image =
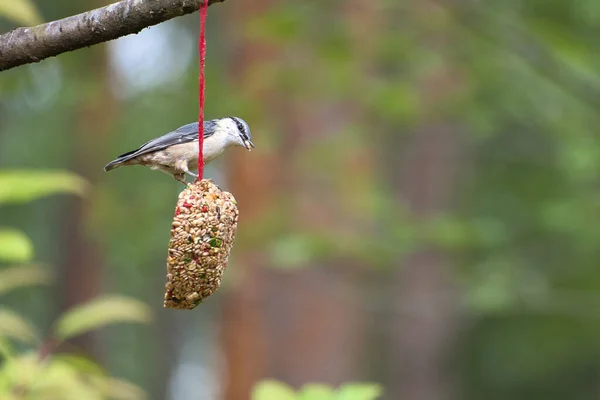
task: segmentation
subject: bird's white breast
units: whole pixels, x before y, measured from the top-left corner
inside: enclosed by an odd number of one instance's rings
[[[203,156],[205,164],[206,164],[213,160],[223,153],[227,146],[227,134],[221,130],[217,130],[214,134],[209,137],[204,139],[203,148]],[[178,153],[177,159],[184,159],[188,160],[188,168],[191,170],[196,170],[198,161],[198,140],[190,143],[174,146],[173,145],[171,149]]]
[[[205,164],[209,162],[220,155],[224,152],[228,144],[228,137],[226,131],[222,129],[217,129],[215,133],[209,137],[204,139],[203,148],[203,156],[205,160]],[[196,147],[196,151],[198,151],[198,142],[195,142]]]

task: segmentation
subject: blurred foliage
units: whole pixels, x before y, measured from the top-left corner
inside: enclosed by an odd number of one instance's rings
[[[28,262],[33,256],[33,247],[28,237],[24,234],[13,229],[0,228],[0,262]]]
[[[10,291],[34,285],[51,284],[52,278],[49,269],[38,265],[20,265],[13,267],[5,267],[0,270],[0,295],[4,295]]]
[[[278,381],[270,380],[265,380],[257,384],[254,389],[252,396],[252,400],[375,400],[379,399],[382,393],[382,389],[377,384],[359,383],[347,383],[336,389],[328,385],[311,383],[312,384],[306,384],[297,392],[287,385]]]
[[[70,172],[56,171],[20,170],[5,170],[0,172],[0,205],[9,204],[22,203],[35,200],[50,195],[60,193],[68,193],[80,195],[84,195],[88,185],[86,181],[80,177]]]
[[[29,321],[8,307],[0,306],[0,398],[8,400],[53,398],[58,399],[145,399],[144,392],[137,387],[109,376],[97,364],[81,356],[52,352],[65,340],[113,323],[124,322],[149,323],[150,311],[147,306],[137,300],[120,296],[104,296],[68,311],[61,316],[46,340]],[[85,182],[76,175],[62,172],[24,171],[0,171],[0,205],[6,204],[25,203],[54,193],[65,193],[82,194]],[[36,264],[0,268],[0,296],[8,296],[13,291],[36,285],[49,283],[51,279],[47,269]],[[28,262],[33,259],[33,247],[29,237],[18,231],[3,228],[0,232],[0,263],[10,262],[15,263]],[[27,346],[15,346],[16,342]]]
[[[35,330],[28,322],[24,320],[16,313],[8,309],[0,309],[0,336],[4,339],[8,338],[30,344],[35,344],[38,340]]]
[[[0,0],[0,17],[4,17],[26,26],[31,26],[39,24],[43,21],[34,3],[29,0]]]
[[[76,336],[88,331],[99,328],[106,325],[124,321],[144,323],[149,323],[151,313],[148,307],[138,301],[128,298],[112,296],[113,297],[104,297],[80,306],[61,317],[56,326],[56,337],[63,340]]]
[[[40,335],[32,325],[15,312],[6,308],[0,308],[0,399],[36,399],[46,398],[69,399],[145,399],[145,393],[136,386],[109,376],[100,366],[83,356],[60,353],[52,354],[54,348],[58,347],[63,339],[88,332],[99,327],[118,322],[149,322],[149,312],[144,305],[132,299],[116,297],[109,299],[97,299],[65,313],[57,323],[57,327],[44,342]],[[10,341],[20,342],[27,345],[26,350],[17,351]],[[80,315],[85,310],[86,316]],[[31,349],[31,345],[38,349]]]
[[[30,170],[31,171],[21,170],[17,171],[11,170],[0,171],[0,205],[21,204],[36,200],[52,194],[67,193],[83,195],[87,184],[82,178],[67,172],[57,172]],[[22,263],[29,262],[34,256],[32,242],[23,232],[10,228],[4,228],[0,226],[0,262],[11,263]]]
[[[235,24],[242,36],[273,50],[276,56],[254,66],[245,82],[231,82],[230,54],[241,49],[240,39],[230,37],[231,23],[214,24],[209,36],[207,116],[246,115],[256,138],[258,156],[284,155],[284,176],[302,177],[297,189],[286,187],[259,222],[246,230],[241,217],[238,246],[265,253],[268,264],[285,269],[320,267],[330,261],[364,267],[372,279],[361,281],[360,308],[368,311],[374,338],[386,336],[397,315],[392,278],[408,253],[425,248],[441,249],[453,266],[452,276],[459,284],[461,318],[465,321],[452,366],[462,399],[587,399],[597,396],[600,361],[600,225],[600,141],[597,133],[600,103],[599,1],[509,0],[498,2],[413,2],[378,0],[363,4],[374,16],[362,24],[337,2],[278,1],[262,14]],[[76,154],[100,172],[103,161],[197,116],[195,46],[177,47],[185,39],[192,43],[197,32],[196,17],[169,22],[169,28],[155,27],[143,46],[124,47],[130,63],[118,65],[115,47],[111,47],[111,82],[98,79],[95,53],[84,49],[40,64],[0,74],[0,162],[3,166],[65,168],[75,165]],[[164,276],[164,250],[178,185],[154,172],[134,167],[96,181],[85,231],[105,250],[106,288],[152,302]],[[453,189],[452,209],[418,219],[402,196],[407,173],[401,158],[415,129],[429,122],[450,125],[460,132],[452,139],[459,149],[460,178]],[[53,193],[52,176],[35,178],[28,172],[7,182],[0,173],[0,200],[12,205],[1,210],[3,235],[17,245],[0,246],[0,259],[28,263],[37,258],[61,261],[55,240],[64,205],[52,199],[21,213],[18,202]],[[156,369],[162,366],[162,332],[127,328],[107,336],[112,350],[107,356],[109,369],[157,393]],[[190,335],[166,335],[181,354],[196,348],[194,361],[178,355],[177,363],[205,368],[215,340],[201,336],[213,326],[205,313],[196,320],[178,320]],[[114,91],[119,112],[111,116],[110,133],[100,139],[87,136],[80,106],[92,102],[107,85]],[[38,274],[43,268],[30,265],[0,270],[0,295],[19,285],[46,283],[50,273]],[[47,21],[91,8],[97,3],[60,1],[37,3]],[[158,70],[172,80],[147,79],[136,92],[128,87],[125,71],[137,78]],[[31,340],[36,332],[23,318],[4,334]],[[307,208],[328,228],[293,222],[294,211]],[[299,121],[286,115],[316,102],[323,113]],[[285,98],[289,108],[273,108],[254,97],[257,92]],[[86,184],[76,178],[57,175],[70,193],[86,193]],[[53,304],[31,302],[31,321],[43,321]],[[297,399],[300,394],[283,385],[273,383],[257,388]],[[235,281],[238,261],[234,250],[224,287]],[[394,377],[381,366],[389,362],[385,353],[370,373]],[[216,6],[211,18],[223,23],[226,18]],[[306,183],[318,201],[308,207]],[[16,313],[3,309],[1,317],[15,321]],[[175,48],[171,58],[160,56],[168,48]],[[330,388],[312,388],[311,392],[330,393]],[[182,67],[181,75],[170,76],[175,66]],[[150,54],[159,54],[158,59],[148,63]],[[444,303],[445,293],[433,293]],[[303,134],[302,145],[292,136]]]
[[[145,398],[143,391],[137,387],[128,383],[108,376],[95,364],[83,358],[69,355],[59,355],[46,359],[42,359],[37,352],[28,352],[21,354],[13,354],[8,346],[5,346],[5,358],[0,371],[0,395],[7,400],[30,399],[54,399],[77,400],[81,399],[100,400],[108,399],[123,400],[136,400]]]

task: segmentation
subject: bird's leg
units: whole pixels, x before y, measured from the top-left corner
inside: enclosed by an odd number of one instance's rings
[[[184,171],[187,174],[191,176],[195,179],[199,178],[198,177],[198,175],[190,171],[189,170],[186,165],[186,167]]]
[[[194,173],[189,170],[188,165],[186,161],[180,161],[177,166],[180,171],[191,176],[195,179],[199,178],[198,177],[198,175]]]

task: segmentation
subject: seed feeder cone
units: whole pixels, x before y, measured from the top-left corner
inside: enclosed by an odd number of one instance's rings
[[[234,242],[238,219],[237,204],[232,194],[223,191],[210,180],[204,179],[190,185],[180,193],[171,230],[167,262],[167,282],[165,288],[164,307],[178,309],[193,309],[219,288],[232,246]]]

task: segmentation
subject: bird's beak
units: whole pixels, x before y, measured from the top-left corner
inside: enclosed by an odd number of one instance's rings
[[[256,146],[249,140],[245,140],[244,143],[245,147],[249,150],[247,151],[252,151],[250,150]]]

